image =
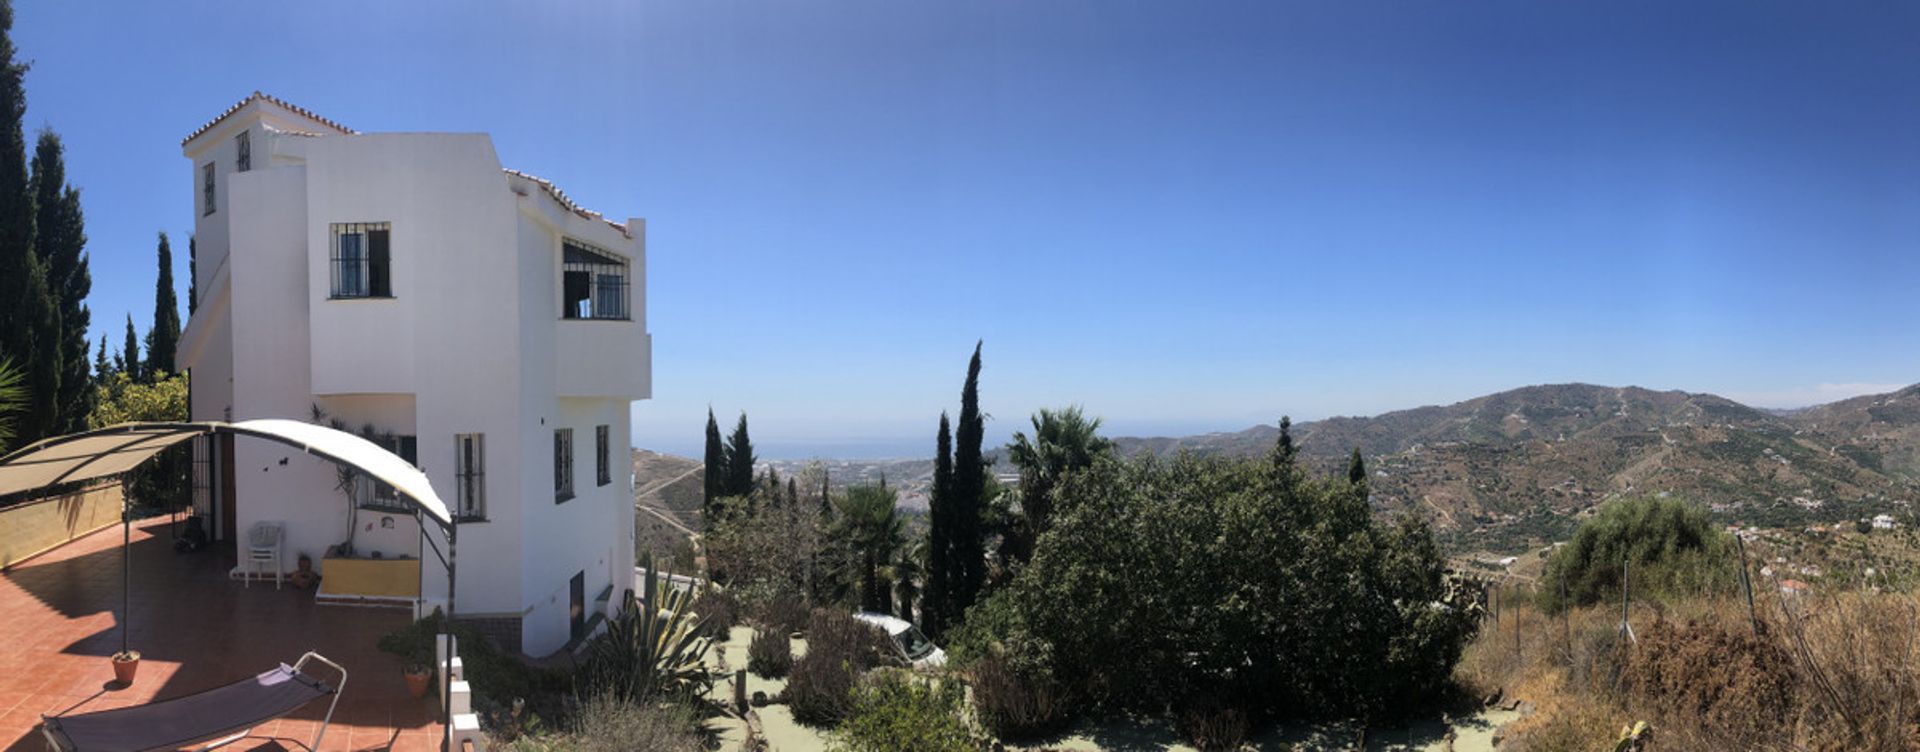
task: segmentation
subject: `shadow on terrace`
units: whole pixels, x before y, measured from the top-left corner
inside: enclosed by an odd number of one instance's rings
[[[197,553],[175,554],[166,517],[135,523],[131,543],[130,647],[143,655],[137,678],[129,688],[114,684],[110,656],[121,648],[117,616],[122,596],[122,529],[117,525],[74,541],[0,575],[0,742],[10,750],[45,749],[37,726],[41,714],[77,713],[129,706],[194,693],[252,676],[312,649],[342,664],[350,675],[321,750],[438,750],[435,700],[408,697],[399,659],[376,649],[379,637],[409,622],[405,610],[315,605],[311,592],[256,582],[249,588],[227,578],[235,554],[217,547]],[[232,749],[305,749],[326,709],[317,701],[284,719],[261,726]],[[334,679],[324,667],[318,674]]]

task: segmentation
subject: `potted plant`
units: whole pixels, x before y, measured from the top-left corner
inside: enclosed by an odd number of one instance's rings
[[[123,685],[131,685],[135,678],[141,657],[140,651],[126,650],[112,654],[111,658],[116,681]]]
[[[420,698],[425,695],[432,677],[432,672],[427,662],[416,659],[408,662],[404,668],[404,676],[407,683],[409,695],[414,698]]]

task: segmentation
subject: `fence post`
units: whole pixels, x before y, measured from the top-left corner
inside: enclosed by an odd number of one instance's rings
[[[1740,579],[1749,611],[1750,624],[1753,634],[1757,635],[1758,625],[1750,582],[1750,576],[1744,550],[1744,539],[1736,532],[1735,537],[1740,559]]]
[[[1560,588],[1564,635],[1568,660],[1571,665],[1573,659],[1570,625],[1570,615],[1571,605],[1568,595],[1564,569],[1560,577]]]
[[[1622,565],[1622,615],[1619,630],[1626,635],[1630,642],[1637,643],[1637,639],[1631,629],[1628,617],[1628,612],[1630,597],[1630,585],[1629,578],[1630,572],[1628,555],[1623,552]]]

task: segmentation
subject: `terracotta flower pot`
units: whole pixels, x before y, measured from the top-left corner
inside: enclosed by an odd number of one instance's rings
[[[117,653],[112,656],[112,662],[116,681],[123,685],[131,685],[135,679],[141,656],[138,651],[130,651],[122,653]]]
[[[423,669],[409,669],[404,674],[410,696],[414,698],[420,698],[425,695],[432,675],[430,671]]]

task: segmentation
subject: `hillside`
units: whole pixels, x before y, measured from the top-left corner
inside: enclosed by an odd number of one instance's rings
[[[1376,508],[1384,512],[1414,510],[1432,520],[1443,537],[1457,547],[1512,549],[1565,537],[1585,511],[1605,499],[1630,494],[1672,494],[1706,503],[1724,520],[1769,525],[1833,521],[1904,509],[1907,500],[1920,495],[1920,387],[1783,413],[1758,410],[1715,395],[1573,384],[1524,387],[1446,406],[1430,406],[1369,417],[1342,417],[1299,424],[1294,431],[1304,456],[1322,472],[1338,471],[1354,446],[1369,460]],[[1117,439],[1123,453],[1165,455],[1180,451],[1250,455],[1268,452],[1277,436],[1277,426],[1259,426],[1242,431],[1181,438]]]
[[[632,453],[632,464],[635,481],[635,518],[636,552],[652,551],[658,557],[667,558],[689,538],[688,531],[701,531],[704,525],[699,511],[704,495],[704,477],[701,463],[695,460],[635,448]]]

